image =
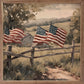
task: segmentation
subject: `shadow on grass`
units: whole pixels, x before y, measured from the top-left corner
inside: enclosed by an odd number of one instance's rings
[[[45,73],[45,75],[47,71],[48,73],[48,70],[44,68],[47,66],[52,67],[50,68],[55,68],[56,66],[65,68],[67,71],[70,71],[71,58],[69,57],[67,58],[63,56],[58,62],[54,62],[52,61],[53,62],[48,61],[43,64],[41,62],[37,61],[34,63],[34,67],[33,68],[29,65],[25,65],[20,62],[17,64],[12,64],[10,68],[10,69],[5,65],[7,64],[4,64],[3,73],[3,79],[6,80],[68,80],[66,79],[49,79],[48,76],[44,76],[43,74]],[[74,59],[74,63],[76,64],[79,63],[80,59]]]
[[[35,69],[37,68],[32,68],[31,66],[27,65],[25,66],[21,63],[17,64],[19,65],[14,65],[12,64],[10,68],[10,69],[5,65],[4,64],[3,75],[3,79],[6,80],[37,80],[35,79],[41,80],[42,78],[41,79],[42,75],[42,72],[41,72],[37,70]]]

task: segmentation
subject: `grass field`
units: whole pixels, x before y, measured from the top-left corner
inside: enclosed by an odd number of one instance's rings
[[[30,59],[25,58],[21,57],[23,58],[17,58],[19,59],[12,60],[12,64],[10,68],[10,70],[6,65],[5,63],[4,66],[4,76],[3,74],[4,80],[33,80],[31,79],[37,80],[47,80],[47,77],[46,79],[44,77],[43,79],[43,74],[44,74],[48,71],[46,67],[49,66],[53,68],[57,66],[58,67],[62,68],[67,71],[73,73],[71,74],[79,77],[80,77],[80,55],[79,53],[75,53],[74,56],[74,63],[72,68],[71,59],[71,54],[59,55],[52,56],[48,57],[38,58],[34,60],[34,67],[31,67],[30,60]],[[33,55],[38,56],[48,54],[62,52],[67,52],[72,50],[70,49],[62,49],[64,50],[59,50],[43,51],[35,52],[35,54]],[[15,45],[13,45],[12,48],[12,52],[13,52],[17,54],[18,54],[27,50],[29,50],[32,48],[30,47],[19,47]],[[70,29],[69,24],[70,26],[70,22],[66,22],[62,23],[58,23],[54,24],[55,26],[65,29],[67,32],[67,36],[68,34]],[[34,27],[30,28],[26,28],[26,31],[24,32],[28,32],[33,36],[34,36],[36,32],[36,28],[38,27]],[[49,30],[49,26],[42,26],[42,28],[45,28],[43,29]],[[27,56],[31,56],[31,53],[27,53],[29,54],[24,54]],[[4,47],[4,51],[8,50],[7,49],[5,45]],[[58,47],[57,45],[53,45],[53,47],[57,48]],[[64,47],[67,47],[71,45],[69,45],[64,45]],[[75,50],[80,50],[80,48],[75,48]],[[4,54],[3,58],[6,59],[6,57]],[[36,48],[37,50],[39,49],[37,48]]]
[[[60,55],[52,56],[48,57],[38,58],[34,60],[34,67],[32,68],[30,63],[30,59],[24,58],[23,57],[13,60],[12,61],[12,66],[10,70],[7,68],[5,64],[4,65],[4,79],[8,79],[8,80],[10,79],[15,80],[19,79],[18,80],[26,80],[30,79],[28,80],[35,79],[43,79],[41,78],[43,73],[44,75],[47,71],[46,66],[51,66],[49,67],[53,68],[57,66],[64,69],[65,70],[72,73],[74,75],[79,77],[80,75],[80,55],[79,53],[75,53],[74,56],[74,63],[72,68],[71,59],[71,54]],[[45,55],[46,54],[60,52],[64,52],[71,51],[71,49],[68,50],[66,49],[62,50],[57,50],[47,51],[35,52],[35,56]],[[12,52],[17,53],[17,54],[30,49],[31,48],[25,47],[21,47],[13,46]],[[24,54],[27,56],[31,56],[31,53],[27,53],[29,54]],[[9,74],[10,72],[13,74],[8,75],[7,76],[7,72]],[[77,50],[79,50],[79,48],[74,49]],[[6,56],[4,56],[4,59],[6,59]],[[64,45],[67,46],[69,45]],[[37,74],[37,78],[36,76]],[[19,78],[18,77],[19,75]],[[29,77],[26,77],[27,76]]]

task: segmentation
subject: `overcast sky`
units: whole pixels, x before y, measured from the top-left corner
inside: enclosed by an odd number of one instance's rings
[[[49,5],[42,8],[42,11],[38,12],[37,16],[36,14],[36,19],[49,18],[63,18],[67,17],[72,16],[74,10],[81,7],[80,6],[79,4],[51,4],[53,5]]]

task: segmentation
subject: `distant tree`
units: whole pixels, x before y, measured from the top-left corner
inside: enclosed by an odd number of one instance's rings
[[[3,23],[3,28],[10,28],[8,29],[16,28],[20,28],[24,30],[24,26],[22,25],[24,22],[25,21],[29,21],[31,19],[35,19],[35,14],[36,16],[37,12],[41,10],[40,8],[46,5],[40,4],[33,4],[35,3],[29,4],[20,4],[22,3],[18,4],[8,4],[4,3],[3,6],[3,13],[4,15],[3,20],[4,18]]]
[[[28,10],[27,11],[24,4],[5,4],[3,5],[4,13],[4,23],[3,21],[4,25],[3,24],[4,28],[9,27],[7,28],[12,29],[13,27],[16,28],[14,27],[24,28],[22,25],[23,22],[30,19],[30,18],[34,18],[36,16]]]
[[[67,43],[71,44],[73,39],[76,43],[79,43],[80,41],[80,11],[81,10],[77,9],[73,12],[73,15],[71,19],[71,23],[70,26],[71,28],[69,33],[67,37]]]

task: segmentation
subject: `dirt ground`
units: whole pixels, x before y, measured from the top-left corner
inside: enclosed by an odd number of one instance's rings
[[[43,75],[48,77],[48,79],[55,80],[61,80],[65,81],[63,80],[72,81],[77,81],[81,79],[78,77],[73,76],[72,74],[68,72],[63,70],[64,69],[58,68],[59,67],[53,68],[47,67],[48,71],[45,75],[44,73]]]

